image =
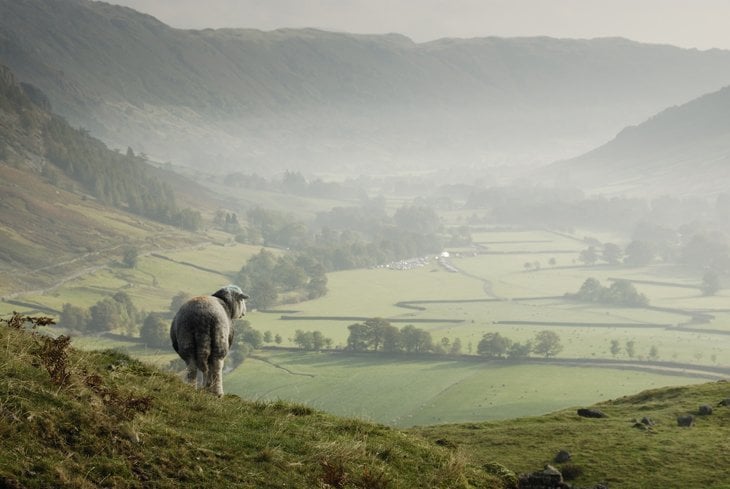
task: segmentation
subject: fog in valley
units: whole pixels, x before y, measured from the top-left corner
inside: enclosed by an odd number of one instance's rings
[[[50,334],[70,334],[74,346],[85,350],[114,349],[178,374],[186,368],[170,344],[170,321],[187,300],[236,283],[248,297],[248,314],[235,322],[221,388],[250,402],[296,402],[305,407],[402,428],[513,419],[620,398],[650,389],[715,382],[730,376],[730,37],[725,25],[730,9],[721,2],[630,1],[343,1],[180,1],[0,0],[0,314],[43,314],[57,321]]]

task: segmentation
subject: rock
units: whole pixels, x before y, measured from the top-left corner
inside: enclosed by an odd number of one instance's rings
[[[643,429],[645,430],[649,429],[655,425],[655,423],[651,418],[647,417],[644,417],[640,419],[642,420],[636,420],[634,425],[632,426],[635,428]]]
[[[551,465],[546,465],[544,470],[520,476],[519,481],[519,489],[560,489],[569,488],[570,486],[564,482],[561,472]]]
[[[554,460],[557,463],[564,463],[570,460],[572,456],[571,455],[568,451],[564,450],[561,450],[555,455]]]
[[[725,398],[718,403],[718,406],[725,406],[730,407],[730,398]]]
[[[678,426],[683,427],[690,427],[694,425],[694,416],[690,415],[682,415],[677,418],[677,420]]]
[[[591,418],[607,418],[608,416],[600,410],[594,409],[581,408],[577,410],[577,414],[582,417]]]
[[[710,415],[714,412],[711,406],[706,404],[704,405],[699,406],[698,413],[700,415]]]

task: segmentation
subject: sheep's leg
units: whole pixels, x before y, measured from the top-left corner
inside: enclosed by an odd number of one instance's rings
[[[221,358],[211,358],[208,367],[208,375],[206,383],[206,388],[212,393],[218,396],[223,396],[222,375],[224,360]]]
[[[190,384],[196,386],[197,370],[198,370],[194,359],[190,359],[187,363],[187,368],[186,381]]]

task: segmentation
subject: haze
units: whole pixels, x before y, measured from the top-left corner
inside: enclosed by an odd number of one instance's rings
[[[410,0],[379,1],[365,0],[273,0],[216,0],[203,3],[193,0],[122,0],[114,2],[149,14],[174,27],[195,29],[233,27],[269,30],[287,27],[313,27],[328,30],[361,33],[402,33],[418,43],[445,37],[526,36],[544,36],[573,38],[624,37],[641,42],[667,44],[688,48],[708,49],[713,48],[730,49],[730,33],[725,22],[730,16],[730,3],[719,0],[686,1],[682,0],[564,0],[553,1],[535,0],[459,0],[455,1],[433,0],[414,1]]]

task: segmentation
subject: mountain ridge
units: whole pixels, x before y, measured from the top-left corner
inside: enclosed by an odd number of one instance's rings
[[[532,165],[587,150],[627,124],[637,123],[666,106],[683,102],[730,83],[730,52],[686,50],[666,45],[646,45],[622,39],[571,40],[547,38],[501,38],[445,39],[416,44],[403,36],[336,33],[313,29],[285,29],[265,32],[247,29],[176,30],[152,17],[130,9],[86,0],[59,0],[55,2],[1,0],[0,11],[0,60],[11,66],[21,80],[32,83],[48,94],[55,110],[117,148],[133,147],[158,159],[216,171],[233,169],[266,173],[286,169],[356,173],[364,163],[376,169],[438,171],[446,163],[483,171],[484,167],[515,161]]]
[[[730,159],[730,85],[715,92],[701,96],[685,104],[668,108],[638,125],[625,128],[610,141],[583,155],[547,166],[541,174],[594,191],[615,192],[634,194],[716,195],[725,192],[730,179],[727,169]]]

